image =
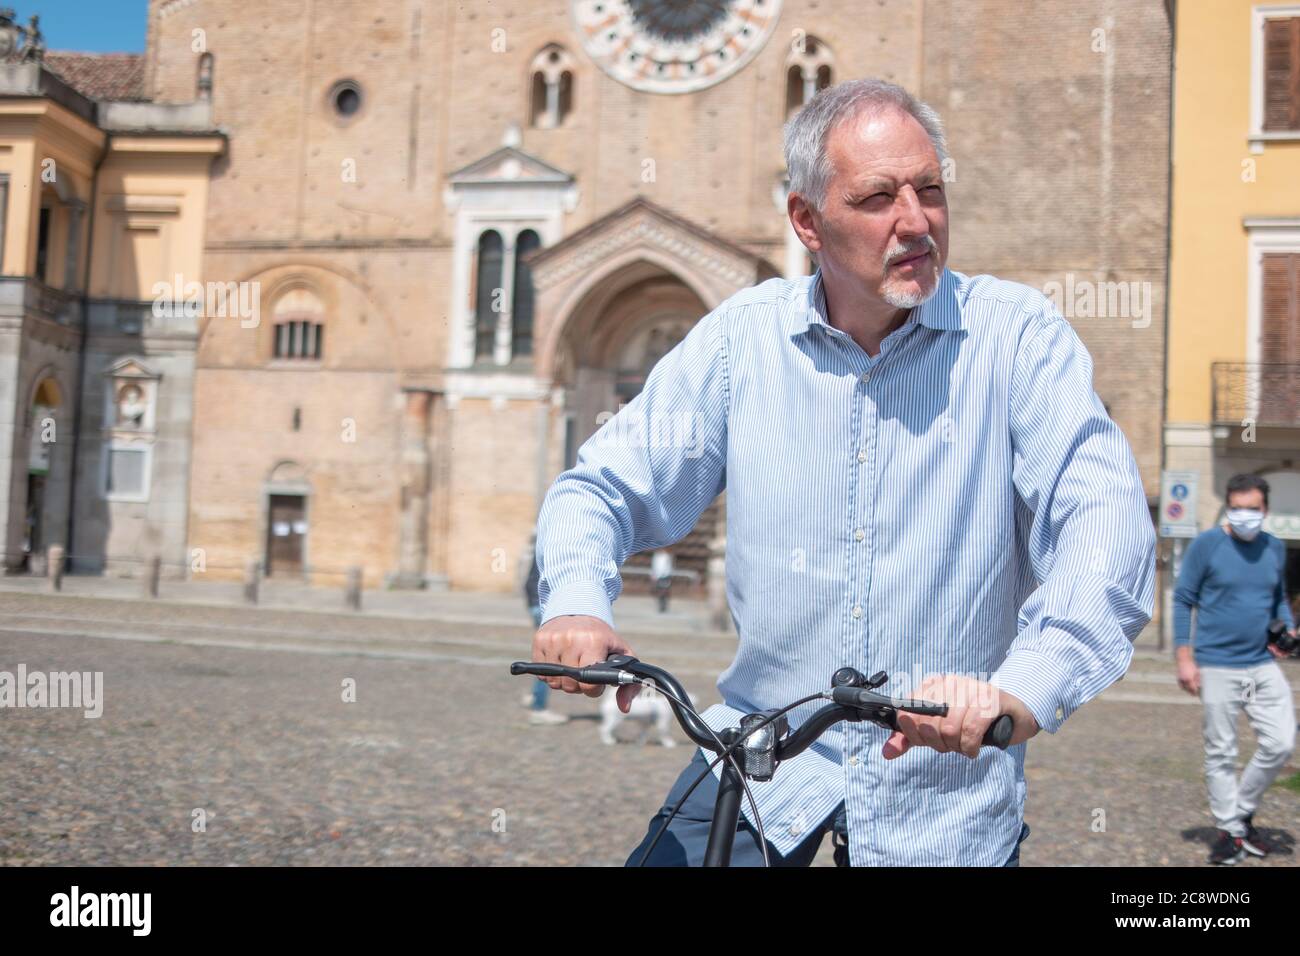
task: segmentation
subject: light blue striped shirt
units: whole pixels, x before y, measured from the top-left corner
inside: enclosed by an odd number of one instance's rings
[[[619,568],[630,554],[677,542],[720,491],[727,490],[727,595],[739,638],[736,658],[717,683],[723,701],[703,714],[714,729],[826,687],[839,666],[891,674],[884,691],[902,695],[931,674],[960,673],[988,680],[1023,701],[1045,731],[1055,732],[1073,712],[1123,675],[1153,607],[1155,535],[1129,444],[1092,389],[1092,359],[1072,328],[1043,294],[1018,283],[944,270],[937,292],[885,338],[875,358],[829,323],[820,275],[764,281],[729,298],[706,316],[652,370],[642,392],[582,445],[576,465],[558,477],[542,503],[537,540],[543,620],[582,613],[613,623],[611,604],[622,588]],[[784,855],[845,801],[852,865],[1002,865],[1016,845],[1025,806],[1024,743],[1004,752],[985,747],[977,760],[918,746],[892,761],[881,756],[889,731],[867,722],[837,725],[766,783],[751,783],[769,840]],[[793,727],[821,705],[811,703],[791,713]]]

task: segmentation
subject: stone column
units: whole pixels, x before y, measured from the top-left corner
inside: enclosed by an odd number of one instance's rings
[[[7,207],[8,203],[10,178],[8,173],[0,174],[0,272],[3,272],[3,258],[6,246]]]
[[[47,550],[46,573],[49,579],[50,590],[56,592],[61,590],[65,566],[65,558],[64,547],[57,545],[52,545]]]
[[[558,73],[545,78],[546,94],[545,128],[556,128],[559,124],[559,105],[560,75]]]
[[[399,561],[398,574],[392,585],[399,588],[422,588],[426,585],[430,476],[429,424],[432,392],[408,389],[405,393],[404,410],[400,428],[401,508],[399,523]]]
[[[507,365],[511,359],[512,337],[513,290],[516,252],[514,239],[506,239],[504,244],[501,281],[503,290],[502,303],[503,307],[498,317],[494,346],[494,362],[498,365]]]
[[[358,612],[361,608],[361,594],[363,583],[363,569],[359,566],[351,566],[347,569],[345,589],[345,606]]]
[[[81,221],[84,205],[78,202],[69,206],[68,211],[68,229],[65,262],[65,275],[63,285],[64,291],[71,292],[77,288],[78,253],[80,248]]]

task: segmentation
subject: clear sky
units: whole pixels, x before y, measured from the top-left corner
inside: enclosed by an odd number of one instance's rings
[[[26,27],[32,13],[39,15],[39,25],[47,49],[89,52],[144,52],[148,0],[0,0],[0,5],[15,9],[17,22]]]

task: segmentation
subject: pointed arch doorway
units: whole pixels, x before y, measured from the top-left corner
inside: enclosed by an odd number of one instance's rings
[[[555,384],[564,390],[565,426],[564,468],[575,464],[578,449],[600,426],[641,392],[653,368],[710,309],[699,296],[681,279],[659,264],[642,261],[631,263],[593,289],[574,310],[556,350]],[[700,599],[707,595],[709,560],[717,538],[725,532],[721,497],[708,506],[692,531],[668,550],[672,553],[676,570],[690,573],[692,580],[675,580],[674,594]],[[624,594],[651,594],[651,550],[630,555],[624,566]]]
[[[596,430],[600,413],[612,414],[640,390],[651,367],[698,321],[736,292],[779,275],[774,266],[760,255],[645,198],[637,196],[556,243],[528,256],[536,297],[536,376],[551,389],[551,404],[563,412],[562,432],[539,444],[538,501],[545,495],[547,480],[574,463],[578,447]],[[716,626],[729,629],[731,622],[725,591],[725,492],[704,511],[694,530],[672,548],[678,569],[696,572],[696,583],[681,590],[708,599]],[[632,593],[648,587],[649,554],[631,555],[624,567],[625,589]],[[546,414],[544,429],[560,424]]]

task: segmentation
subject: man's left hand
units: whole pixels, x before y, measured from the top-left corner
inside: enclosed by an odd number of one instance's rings
[[[999,716],[1010,713],[1015,723],[1010,745],[1022,743],[1037,734],[1040,729],[1036,720],[1021,700],[991,684],[960,675],[939,675],[927,679],[905,696],[949,704],[947,717],[927,716],[898,712],[898,728],[885,743],[882,755],[887,759],[895,759],[914,746],[928,746],[942,753],[958,752],[972,759],[977,757],[986,731]]]
[[[1276,644],[1271,642],[1266,645],[1271,654],[1277,659],[1285,659],[1291,656],[1291,655],[1279,649]],[[1294,638],[1297,633],[1297,629],[1293,627],[1288,629],[1288,635]]]

